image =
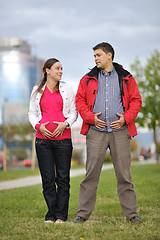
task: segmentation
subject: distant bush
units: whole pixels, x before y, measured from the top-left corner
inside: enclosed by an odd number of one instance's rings
[[[27,158],[27,154],[25,150],[23,148],[20,147],[16,148],[15,148],[9,151],[11,152],[9,153],[10,157],[14,155],[15,156],[16,156],[18,160],[25,160],[23,159]]]
[[[104,162],[112,162],[111,157],[109,153],[106,153],[104,160]]]
[[[78,162],[78,164],[81,164],[82,162],[82,158],[83,150],[81,149],[74,149],[72,155],[72,161]]]
[[[160,142],[158,142],[157,146],[158,150],[158,154],[160,155]]]

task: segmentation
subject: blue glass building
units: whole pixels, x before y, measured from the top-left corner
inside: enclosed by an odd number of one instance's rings
[[[41,76],[41,70],[43,61],[39,59],[31,54],[31,45],[25,41],[14,38],[9,39],[0,39],[0,125],[5,124],[13,123],[17,123],[17,119],[21,119],[22,122],[24,118],[28,120],[27,116],[29,100],[31,91],[36,82],[40,80]],[[3,143],[2,138],[0,138],[0,149],[2,149],[2,145]]]
[[[31,91],[36,82],[40,79],[41,75],[41,70],[42,60],[40,60],[36,57],[31,55],[31,46],[25,41],[18,39],[0,39],[0,124],[4,123],[3,115],[4,107],[4,102],[21,103],[28,103],[29,101]]]

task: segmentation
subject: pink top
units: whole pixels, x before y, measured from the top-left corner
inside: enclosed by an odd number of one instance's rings
[[[61,95],[59,91],[58,94],[55,90],[52,94],[50,91],[46,86],[44,90],[43,96],[42,96],[40,101],[40,105],[42,116],[41,121],[40,119],[40,124],[36,124],[37,133],[36,131],[36,137],[42,139],[55,140],[70,139],[71,137],[71,129],[65,129],[63,132],[62,136],[55,137],[51,138],[45,138],[41,133],[39,130],[41,124],[42,124],[49,121],[49,124],[45,126],[50,132],[54,132],[58,125],[53,123],[53,121],[62,122],[64,122],[66,119],[63,114],[63,100]]]

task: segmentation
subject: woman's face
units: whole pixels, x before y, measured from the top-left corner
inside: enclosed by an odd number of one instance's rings
[[[46,68],[47,75],[49,76],[46,76],[52,79],[57,82],[60,80],[61,80],[62,74],[62,68],[63,70],[62,65],[60,62],[55,62],[57,63],[54,63],[50,69]]]

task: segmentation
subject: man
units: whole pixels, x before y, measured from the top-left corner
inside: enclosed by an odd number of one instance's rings
[[[134,121],[142,105],[141,99],[136,82],[128,71],[124,70],[122,66],[113,62],[114,56],[114,48],[108,43],[103,42],[93,47],[96,66],[87,74],[81,79],[76,96],[76,106],[83,120],[81,134],[86,135],[87,156],[86,165],[86,173],[84,179],[80,184],[79,201],[77,213],[74,223],[87,221],[94,208],[96,200],[96,196],[99,179],[107,148],[109,148],[117,179],[117,187],[120,203],[127,220],[133,222],[140,222],[137,211],[136,212],[137,203],[136,196],[130,173],[131,154],[130,151],[130,138],[138,134],[137,133]]]

